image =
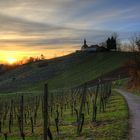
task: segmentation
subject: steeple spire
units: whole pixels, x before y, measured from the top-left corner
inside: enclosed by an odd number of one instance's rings
[[[86,43],[86,39],[84,39],[84,45],[88,45]]]
[[[82,49],[88,48],[87,42],[85,38],[84,41],[84,46],[83,44]]]

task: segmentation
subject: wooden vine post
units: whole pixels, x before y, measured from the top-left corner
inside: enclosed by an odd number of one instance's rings
[[[82,95],[81,103],[79,112],[78,121],[77,134],[79,136],[82,130],[83,125],[84,121],[84,116],[83,109],[86,99],[86,95],[87,85],[85,84],[83,88]]]
[[[44,140],[47,140],[48,132],[48,84],[45,84],[44,89],[44,100],[43,111],[44,125]]]
[[[24,96],[22,94],[21,98],[20,107],[20,115],[19,120],[20,130],[21,136],[23,140],[25,139],[24,130]]]
[[[93,109],[92,118],[92,122],[96,122],[97,108],[97,101],[99,89],[99,83],[96,88],[95,97],[95,99],[93,99]]]

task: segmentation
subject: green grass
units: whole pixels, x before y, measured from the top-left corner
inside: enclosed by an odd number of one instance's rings
[[[78,85],[94,79],[102,75],[112,71],[124,65],[125,62],[131,58],[129,57],[133,54],[132,53],[124,52],[101,52],[97,53],[74,53],[67,56],[62,57],[54,59],[48,61],[48,66],[39,68],[38,63],[34,63],[22,66],[21,67],[11,71],[0,77],[0,89],[6,86],[4,89],[9,89],[12,85],[12,89],[17,91],[22,89],[24,91],[28,91],[39,90],[43,89],[43,87],[44,83],[48,82],[49,84],[50,89],[54,89],[66,87],[70,87]],[[16,80],[13,83],[12,78],[16,76]]]
[[[54,79],[49,80],[50,87],[52,88],[69,87],[70,87],[84,83],[87,81],[92,80],[96,78],[101,75],[114,70],[117,68],[121,67],[124,63],[124,62],[127,58],[125,54],[121,53],[112,52],[108,53],[99,53],[90,55],[83,60],[82,61],[80,64],[72,66],[69,70],[66,71],[62,74],[53,78]]]
[[[113,81],[113,87],[116,88],[123,88],[127,86],[128,82],[130,79],[131,78],[126,78],[122,79]]]
[[[129,89],[125,87],[125,90],[132,94],[139,96],[140,96],[140,90],[136,89]]]
[[[119,80],[113,82],[113,86],[116,88],[121,88],[125,90],[126,91],[130,92],[130,93],[135,95],[140,96],[140,90],[136,89],[133,88],[133,89],[128,88],[128,83],[130,82],[130,78],[128,78]]]
[[[41,81],[41,82],[30,86],[28,89],[26,87],[25,90],[38,90],[42,89],[45,82],[48,82],[49,84],[50,89],[54,89],[66,87],[71,87],[82,84],[88,81],[93,80],[102,75],[112,71],[124,65],[125,62],[128,61],[128,60],[131,55],[131,53],[123,52],[101,52],[99,53],[78,54],[74,54],[69,58],[65,58],[67,61],[63,63],[63,67],[65,67],[63,73],[62,73],[51,78],[46,81]],[[59,67],[58,70],[59,72]]]
[[[42,68],[38,68],[36,63],[34,64],[26,65],[10,72],[5,75],[1,76],[1,84],[14,85],[18,87],[21,95],[23,90],[25,94],[31,92],[35,94],[40,93],[43,89],[44,83],[49,82],[49,89],[52,89],[72,87],[86,82],[94,79],[101,75],[112,71],[124,65],[124,62],[128,60],[131,53],[109,52],[104,53],[74,54],[57,59],[53,60],[49,63],[48,67]],[[124,98],[119,94],[114,91],[110,99],[109,99],[106,111],[103,113],[98,112],[97,117],[97,124],[93,124],[89,121],[91,120],[90,115],[86,114],[85,119],[86,117],[86,122],[83,128],[83,132],[82,132],[81,136],[77,137],[76,134],[76,126],[70,125],[60,126],[60,133],[59,137],[56,133],[55,127],[52,124],[51,128],[53,132],[54,138],[56,140],[84,140],[88,139],[101,140],[121,140],[125,138],[128,132],[128,108]],[[27,134],[26,140],[38,140],[42,139],[42,127],[41,123],[42,119],[38,118],[38,127],[36,127],[35,132],[36,136],[32,136],[29,126],[26,130],[26,136]],[[15,136],[11,134],[9,140],[20,140],[18,126],[14,127]],[[75,117],[70,117],[70,110],[64,114],[64,121],[71,122],[75,122]],[[15,75],[17,76],[17,80],[12,83],[11,78]],[[8,99],[11,96],[18,95],[14,91],[12,95],[8,94],[7,97]],[[4,140],[3,136],[0,134],[0,140]],[[49,73],[49,71],[54,71],[54,73]],[[53,74],[49,78],[46,76]],[[41,111],[38,116],[41,117]],[[5,132],[9,131],[5,129]],[[4,93],[1,95],[4,96]],[[29,79],[30,76],[30,81]]]
[[[114,91],[113,92],[113,93],[109,99],[107,104],[106,111],[104,112],[99,112],[98,110],[97,119],[97,123],[91,123],[91,115],[85,114],[85,123],[83,127],[83,131],[79,137],[77,137],[76,132],[76,126],[71,124],[71,123],[68,125],[60,125],[60,133],[59,137],[56,133],[56,130],[54,126],[55,125],[51,125],[51,129],[53,133],[54,139],[55,140],[89,140],[87,139],[94,140],[122,140],[127,137],[128,133],[128,109],[127,104],[122,96],[118,93]],[[42,138],[42,127],[40,120],[38,120],[38,124],[36,125],[39,126],[35,128],[35,136],[32,135],[30,131],[31,131],[30,128],[26,128],[26,132],[25,132],[27,137],[25,138],[28,140],[41,140]],[[75,122],[75,117],[72,117],[70,114],[70,110],[67,110],[64,114],[63,119],[64,123],[65,121],[70,122]],[[22,139],[19,136],[19,131],[17,127],[16,126],[13,130],[15,134],[13,135],[12,133],[9,137],[10,140],[18,140]],[[1,134],[0,136],[0,140],[4,140],[3,136]],[[6,127],[4,131],[7,132],[7,131]],[[38,115],[39,119],[41,114]],[[52,122],[53,124],[53,120],[51,120]]]

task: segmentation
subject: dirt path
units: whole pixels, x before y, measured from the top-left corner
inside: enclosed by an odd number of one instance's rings
[[[131,127],[130,125],[131,128],[130,133],[130,138],[131,136],[130,140],[140,140],[140,96],[137,96],[125,91],[120,89],[117,89],[115,90],[122,94],[125,98],[128,104],[130,112],[130,123]]]

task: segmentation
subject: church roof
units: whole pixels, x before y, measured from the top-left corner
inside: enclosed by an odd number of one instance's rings
[[[97,45],[93,45],[89,46],[89,48],[99,48],[99,46]]]
[[[85,44],[81,47],[84,48],[88,48],[88,46],[89,45]]]

